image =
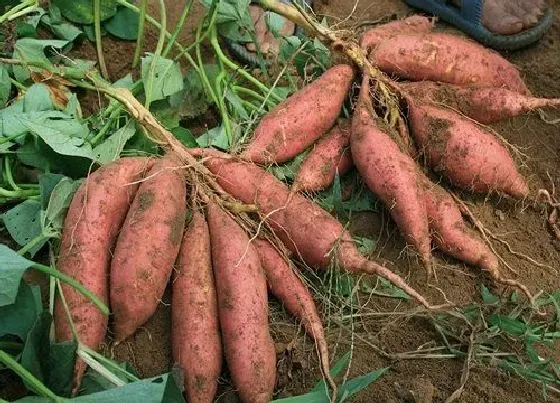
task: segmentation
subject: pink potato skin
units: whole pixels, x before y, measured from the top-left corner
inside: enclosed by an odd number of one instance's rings
[[[374,115],[369,94],[369,77],[364,77],[359,100],[354,112],[351,137],[350,141],[352,154],[355,165],[371,191],[375,193],[385,204],[394,220],[407,241],[415,247],[423,261],[429,268],[431,263],[431,248],[427,215],[423,191],[418,182],[416,162],[408,155],[401,151],[396,142],[386,133],[381,129]]]
[[[131,202],[138,188],[138,182],[154,162],[146,158],[121,158],[116,162],[103,166],[89,176],[81,185],[74,196],[65,219],[62,234],[60,252],[57,266],[60,271],[78,281],[99,297],[107,305],[109,293],[108,286],[109,271],[112,249]],[[92,349],[96,350],[105,337],[108,322],[108,318],[86,298],[69,286],[62,283],[63,294],[80,341]],[[72,340],[73,334],[60,295],[55,298],[54,316],[55,336],[58,342]],[[78,359],[75,369],[73,395],[78,392],[86,365],[82,360]]]
[[[428,178],[424,176],[422,179],[430,228],[432,232],[434,242],[440,250],[459,260],[492,272],[499,270],[499,263],[497,258],[494,254],[478,236],[472,229],[468,228],[464,222],[460,211],[454,200],[443,188],[436,184],[430,182]]]
[[[257,163],[281,163],[289,160],[305,150],[332,127],[340,113],[342,105],[350,88],[355,73],[350,65],[340,64],[329,69],[318,79],[307,85],[276,106],[266,115],[262,119],[254,132],[254,136],[241,156],[241,158]]]
[[[276,359],[275,346],[269,331],[267,290],[266,279],[257,254],[246,233],[230,216],[211,201],[208,205],[208,220],[212,250],[212,258],[217,289],[219,318],[226,361],[233,381],[243,402],[267,403],[271,400],[276,380]]]
[[[217,389],[222,363],[222,347],[219,329],[217,299],[211,259],[210,240],[208,225],[200,212],[194,212],[191,222],[184,235],[178,261],[178,267],[175,273],[172,285],[172,347],[173,359],[184,371],[185,376],[184,389],[189,402],[196,403],[213,402]]]
[[[365,32],[361,39],[361,46],[367,53],[378,44],[382,41],[389,39],[397,35],[407,34],[426,33],[430,32],[433,29],[434,23],[433,19],[418,15],[414,15],[403,19],[394,21],[381,25],[375,27]]]
[[[265,272],[268,284],[272,293],[285,307],[290,313],[300,320],[304,326],[307,333],[313,337],[316,343],[322,366],[323,375],[327,376],[331,384],[335,385],[330,376],[330,371],[328,345],[325,338],[323,325],[310,292],[283,257],[278,252],[267,240],[257,238],[252,242],[260,258],[261,264]]]
[[[523,198],[527,196],[529,191],[525,180],[518,171],[512,158],[508,151],[492,134],[455,112],[426,104],[409,103],[409,118],[412,133],[419,147],[426,155],[428,164],[436,171],[440,172],[454,184],[462,188],[479,192],[501,191],[517,198]]]
[[[483,124],[493,123],[518,116],[522,114],[540,108],[551,107],[560,108],[560,99],[552,99],[529,97],[504,88],[483,88],[467,86],[459,86],[450,84],[427,81],[401,83],[400,86],[408,96],[415,100],[430,102],[438,104],[442,103],[461,112],[467,116]]]
[[[329,134],[318,142],[307,156],[302,163],[292,186],[293,191],[313,192],[321,190],[329,186],[333,183],[337,171],[340,176],[344,175],[352,166],[353,164],[349,149],[350,133],[350,126],[343,124],[339,124],[333,128]]]
[[[380,275],[399,287],[428,308],[432,307],[426,299],[410,286],[400,277],[385,267],[366,259],[359,253],[349,232],[344,229],[340,222],[318,206],[297,193],[292,193],[286,185],[258,166],[247,162],[237,161],[229,156],[215,151],[199,150],[192,151],[203,158],[207,168],[215,175],[217,181],[223,189],[237,199],[247,204],[255,204],[261,213],[266,215],[266,222],[289,250],[308,265],[326,269],[334,259],[346,271],[358,273]]]
[[[168,154],[155,162],[147,177],[141,184],[130,208],[118,238],[111,266],[110,297],[114,318],[113,323],[116,342],[121,342],[132,334],[153,315],[156,309],[171,275],[172,269],[180,248],[185,221],[186,207],[186,194],[184,178],[180,169],[182,163],[174,154]]]
[[[454,35],[439,33],[424,34],[398,35],[388,40],[381,42],[370,56],[371,61],[383,71],[404,78],[415,81],[429,80],[445,82],[460,85],[468,85],[480,87],[490,87],[505,88],[528,96],[529,91],[516,67],[496,52],[489,50],[470,40]]]

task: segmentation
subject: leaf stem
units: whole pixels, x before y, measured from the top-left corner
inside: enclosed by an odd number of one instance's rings
[[[73,278],[62,273],[58,270],[52,267],[46,266],[41,264],[35,263],[32,267],[37,270],[47,274],[52,277],[56,278],[72,287],[81,294],[90,300],[94,304],[95,304],[102,313],[109,316],[110,311],[106,304],[102,302],[100,298],[74,279]]]
[[[56,234],[49,233],[45,234],[46,233],[41,233],[41,234],[31,240],[20,249],[16,252],[22,256],[26,253],[33,249],[36,245],[40,244],[40,243],[50,239],[56,237]]]
[[[10,21],[16,18],[21,16],[32,12],[36,10],[38,6],[37,0],[26,0],[7,11],[4,15],[0,16],[0,24],[4,23],[6,20]]]
[[[148,110],[150,106],[153,88],[153,83],[155,72],[155,68],[158,60],[161,56],[165,40],[166,26],[167,21],[166,10],[164,0],[159,0],[159,2],[161,17],[160,32],[156,49],[150,64],[149,68],[149,72],[148,81],[144,83],[145,97],[145,106]]]
[[[188,17],[193,3],[193,0],[188,1],[190,2],[186,2],[181,15],[176,25],[175,29],[164,50],[162,53],[162,57],[166,57],[171,50],[176,41],[178,36],[181,32]]]
[[[140,9],[134,7],[139,14],[138,30],[138,34],[134,56],[132,66],[133,68],[137,66],[140,59],[140,55],[142,51],[144,39],[145,24],[147,5],[147,0],[141,0],[141,4]],[[125,0],[123,2],[119,1],[119,3],[123,3],[130,4]]]
[[[100,7],[100,0],[93,0],[94,10],[94,24],[96,45],[97,55],[102,78],[109,79],[109,75],[107,69],[105,61],[102,47],[101,32]]]
[[[0,349],[0,361],[8,368],[15,372],[19,377],[23,379],[30,388],[36,393],[41,396],[48,398],[52,401],[57,402],[63,402],[67,400],[57,396],[49,389],[39,380],[33,376],[33,374],[26,369],[5,352]]]
[[[10,163],[10,158],[11,157],[7,156],[4,159],[4,171],[6,179],[8,183],[12,188],[13,190],[17,192],[21,191],[21,189],[15,182],[13,178],[12,171]]]

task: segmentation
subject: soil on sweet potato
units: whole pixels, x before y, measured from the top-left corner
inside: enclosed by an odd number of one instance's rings
[[[330,321],[327,327],[327,335],[333,362],[354,344],[350,376],[358,376],[375,369],[390,366],[391,370],[355,398],[354,402],[443,402],[460,386],[463,362],[457,359],[435,360],[388,360],[379,355],[371,345],[377,345],[392,353],[407,352],[441,338],[427,320],[416,318],[392,324],[363,316],[354,323],[354,334]],[[490,231],[506,238],[512,249],[556,268],[560,267],[560,253],[547,226],[546,213],[529,202],[515,202],[505,198],[459,192],[462,198],[472,205],[472,210]],[[560,127],[545,123],[536,113],[509,120],[491,127],[526,154],[522,171],[527,176],[533,195],[538,188],[551,188],[551,181],[560,189]],[[321,375],[313,344],[299,325],[288,316],[278,304],[271,304],[270,310],[272,335],[276,343],[278,356],[278,373],[277,396],[295,395],[308,391]],[[172,366],[170,342],[170,294],[168,289],[153,317],[129,339],[117,346],[112,345],[110,333],[102,352],[113,358],[130,361],[141,377],[151,377],[170,370]],[[406,245],[385,211],[381,214],[360,213],[354,216],[351,230],[356,234],[378,237],[378,247],[373,257],[404,277],[432,301],[444,302],[438,290],[426,286],[424,269],[415,257],[403,251]],[[560,2],[553,5],[556,20],[552,28],[539,43],[520,51],[504,54],[507,58],[518,66],[533,94],[545,97],[560,97]],[[471,368],[470,378],[458,402],[508,402],[519,403],[544,401],[540,388],[535,384],[510,375],[490,365]],[[494,285],[488,275],[435,252],[438,287],[445,291],[447,298],[457,303],[480,301],[479,287],[484,284],[497,293],[508,291]],[[356,1],[331,0],[326,4],[316,0],[316,14],[343,21],[343,27],[352,28],[363,22],[412,14],[413,10],[400,0],[359,1],[355,9]],[[519,274],[517,278],[535,293],[541,290],[551,292],[560,289],[560,277],[552,271],[540,268],[510,254],[503,245],[495,244],[497,250]],[[120,42],[108,38],[104,42],[104,50],[111,79],[120,78],[129,71],[135,44],[131,42]],[[386,312],[410,309],[415,303],[386,298],[372,297],[368,304],[370,308]],[[238,399],[228,381],[227,369],[223,371],[217,402],[234,402]],[[106,101],[97,94],[89,93],[80,100],[85,113],[94,113]],[[170,24],[180,15],[182,2],[167,0]],[[76,50],[80,56],[95,60],[95,48],[85,41]],[[0,375],[0,397],[8,397],[5,393],[15,380]],[[157,38],[156,31],[148,30],[144,49],[153,51]],[[188,24],[182,39],[186,44],[192,37],[194,22]],[[203,11],[195,1],[194,19],[199,19]],[[437,29],[458,33],[452,28],[440,23]],[[560,401],[560,397],[549,394],[549,401]],[[204,126],[205,122],[196,121],[195,125]]]

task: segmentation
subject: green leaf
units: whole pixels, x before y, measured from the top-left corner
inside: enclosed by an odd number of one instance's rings
[[[101,164],[106,164],[118,159],[128,140],[133,137],[136,132],[136,128],[134,120],[130,119],[126,125],[120,128],[102,143],[93,149],[93,153],[96,161]]]
[[[47,227],[48,231],[55,232],[60,232],[63,226],[63,222],[68,208],[74,195],[81,183],[81,181],[74,181],[67,177],[65,177],[60,181],[58,182],[51,193],[48,206],[45,212],[45,227]]]
[[[71,42],[75,41],[78,37],[84,34],[82,30],[75,26],[66,22],[57,22],[49,15],[44,15],[40,21],[50,28],[53,33],[57,38],[65,40]]]
[[[183,127],[179,126],[171,130],[171,131],[176,138],[184,145],[189,148],[199,147],[196,138],[192,135],[191,131]]]
[[[83,379],[81,387],[81,395],[87,395],[110,389],[116,388],[117,386],[111,382],[105,377],[98,372],[93,370],[88,370]],[[123,371],[117,371],[114,367],[110,368],[108,365],[104,365],[104,367],[125,383],[130,383],[131,381],[124,372],[125,371],[135,376],[134,368],[126,362],[118,363],[105,357],[106,360],[110,362],[115,366],[121,368]],[[102,361],[101,364],[105,364]]]
[[[183,90],[170,96],[169,100],[171,107],[179,110],[182,117],[190,118],[204,114],[213,101],[204,91],[204,87],[198,74],[194,69],[190,69],[185,76],[183,83]],[[214,64],[207,64],[202,67],[211,78],[217,76],[218,66]],[[212,84],[216,80],[211,80]]]
[[[42,40],[30,38],[25,38],[21,39],[18,39],[14,45],[13,57],[28,63],[37,63],[46,67],[50,67],[53,65],[46,56],[45,51],[53,48],[59,51],[70,43],[68,41],[56,40]],[[13,66],[14,78],[21,83],[29,79],[29,72],[25,66]]]
[[[7,335],[13,335],[18,337],[25,342],[26,336],[35,323],[42,310],[42,305],[41,301],[40,290],[38,286],[31,286],[22,280],[19,287],[15,300],[13,304],[0,307],[0,337]]]
[[[121,387],[115,388],[85,396],[80,396],[73,399],[73,402],[80,403],[137,403],[140,401],[143,403],[159,403],[164,402],[175,403],[184,402],[182,395],[171,374],[165,374],[155,378],[143,380],[136,382],[130,383]]]
[[[149,85],[150,66],[152,62],[155,63],[154,74],[152,84],[151,102],[152,101],[163,99],[182,90],[183,88],[183,78],[179,64],[173,61],[162,57],[157,57],[154,61],[154,55],[149,53],[146,57],[142,58],[141,75],[146,91],[146,86]]]
[[[62,15],[72,22],[80,24],[91,24],[94,22],[93,3],[91,0],[53,0],[50,2],[60,8]],[[115,15],[117,11],[117,2],[114,0],[100,0],[100,20],[103,21]]]
[[[49,89],[45,84],[39,83],[34,83],[26,92],[24,97],[23,112],[44,111],[53,110],[54,108]]]
[[[498,297],[491,293],[489,289],[484,285],[481,285],[481,296],[483,300],[483,302],[487,305],[491,305],[496,304],[500,301],[499,297]]]
[[[336,378],[348,365],[350,361],[351,357],[351,351],[347,351],[332,367],[330,373],[332,378]],[[326,387],[325,379],[321,379],[314,387],[311,392],[324,391]]]
[[[355,236],[354,240],[361,254],[366,256],[370,255],[375,251],[377,246],[376,242],[372,239],[365,237],[361,237]]]
[[[309,149],[301,153],[292,160],[282,165],[275,165],[270,167],[269,169],[278,179],[283,181],[290,180],[294,179],[298,172],[302,162],[308,154],[312,148]]]
[[[64,175],[51,173],[44,173],[39,176],[39,183],[41,191],[41,201],[42,209],[45,210],[48,206],[51,194],[54,188],[57,184],[59,182],[64,178]]]
[[[525,334],[527,330],[527,325],[520,321],[504,315],[497,314],[493,314],[488,317],[488,323],[492,326],[497,326],[503,331],[508,334],[512,336],[520,336]]]
[[[0,284],[3,284],[0,288],[0,307],[14,303],[20,283],[22,277],[25,270],[32,266],[34,262],[28,260],[19,255],[14,251],[4,245],[0,244]]]
[[[281,36],[280,32],[285,25],[287,21],[286,21],[285,17],[270,11],[266,11],[264,14],[266,23],[269,30],[273,35],[277,37]]]
[[[134,81],[132,75],[128,72],[126,75],[113,83],[113,86],[119,88],[124,88],[131,89],[134,85]],[[118,101],[113,101],[116,102]]]
[[[68,396],[71,394],[73,379],[73,374],[76,357],[76,353],[78,346],[75,341],[67,341],[69,342],[55,343],[51,344],[48,357],[42,360],[43,372],[46,378],[45,380],[46,386],[59,396]]]
[[[0,108],[4,108],[7,102],[10,98],[12,89],[12,84],[9,77],[8,71],[4,65],[0,63]]]
[[[383,368],[368,373],[362,376],[349,380],[344,384],[340,387],[339,394],[340,398],[339,398],[338,402],[342,403],[350,397],[358,393],[367,387],[373,382],[379,379],[389,368]]]
[[[213,128],[204,133],[196,139],[197,142],[200,147],[208,147],[212,146],[223,150],[227,150],[230,145],[229,139],[223,126],[223,125]]]
[[[105,29],[111,34],[121,39],[128,40],[135,40],[138,35],[138,28],[139,16],[135,11],[125,7],[120,7],[112,18],[108,19],[104,24]]]
[[[42,357],[47,357],[49,349],[49,341],[48,334],[51,322],[51,317],[49,311],[43,311],[37,319],[33,327],[28,334],[25,343],[21,358],[21,364],[37,378],[42,381],[45,379],[41,365]]]
[[[274,400],[269,403],[329,403],[330,401],[325,392],[326,391],[313,391],[315,392],[310,392],[302,395],[284,398]]]
[[[14,240],[21,246],[23,246],[42,234],[41,215],[41,202],[33,200],[27,200],[12,208],[3,215],[3,220],[8,231]],[[41,242],[28,251],[32,257],[43,245],[46,241],[46,240]]]

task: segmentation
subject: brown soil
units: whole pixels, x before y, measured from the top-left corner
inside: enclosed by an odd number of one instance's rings
[[[363,316],[354,323],[354,335],[348,331],[349,321],[342,328],[329,319],[328,334],[331,353],[337,359],[354,345],[350,376],[357,376],[378,368],[390,366],[391,370],[355,398],[355,402],[443,402],[460,386],[463,360],[411,360],[389,361],[378,354],[370,345],[377,345],[392,353],[412,351],[426,343],[441,345],[441,339],[427,320],[417,318],[390,323]],[[544,212],[529,202],[513,202],[509,200],[462,193],[463,199],[472,204],[472,210],[490,231],[505,237],[513,249],[554,267],[560,267],[560,254],[548,229]],[[536,113],[493,126],[498,133],[529,156],[522,170],[529,179],[533,193],[538,189],[552,187],[548,175],[554,180],[556,188],[560,188],[560,139],[558,126],[545,124]],[[299,326],[274,302],[271,306],[272,333],[277,345],[279,378],[277,387],[278,397],[304,393],[314,385],[320,374],[314,348]],[[109,342],[104,351],[108,356],[131,363],[141,377],[152,377],[172,368],[170,348],[170,296],[167,292],[153,318],[132,337],[117,347]],[[381,234],[375,257],[406,278],[416,289],[420,290],[432,301],[443,302],[440,292],[426,286],[424,270],[418,261],[404,250],[404,242],[385,214],[360,214],[355,217],[352,229],[356,234],[368,234],[376,238]],[[507,54],[507,58],[518,65],[533,93],[545,97],[560,97],[560,4],[555,4],[554,9],[557,21],[549,33],[536,45],[524,50]],[[543,401],[540,387],[488,365],[477,365],[473,369],[459,402],[531,402]],[[436,252],[436,266],[438,285],[449,299],[457,303],[480,301],[479,287],[484,283],[496,292],[506,292],[503,288],[495,288],[488,276],[473,268],[463,265]],[[352,27],[361,22],[411,14],[412,10],[399,0],[360,1],[356,9],[354,0],[330,0],[328,6],[318,1],[316,13],[335,19],[346,19],[344,26]],[[517,279],[528,285],[532,292],[560,290],[560,279],[554,272],[539,268],[513,256],[500,244],[495,244],[496,249],[519,274]],[[108,38],[104,43],[105,55],[112,80],[120,78],[130,70],[134,44],[115,41]],[[409,309],[415,305],[387,298],[371,297],[366,310],[387,312]],[[218,402],[237,401],[224,372]],[[82,107],[88,112],[95,112],[103,101],[94,93],[82,98]],[[182,2],[168,0],[168,14],[172,20],[179,15]],[[82,57],[95,59],[94,47],[85,42],[77,49]],[[154,49],[157,36],[151,30],[146,38],[146,49]],[[549,401],[560,401],[560,396],[549,395]],[[202,10],[197,6],[194,16],[201,16]],[[190,22],[187,29],[190,33],[195,26]],[[183,38],[186,43],[193,37],[189,34]],[[441,24],[437,24],[441,29],[453,30]]]

